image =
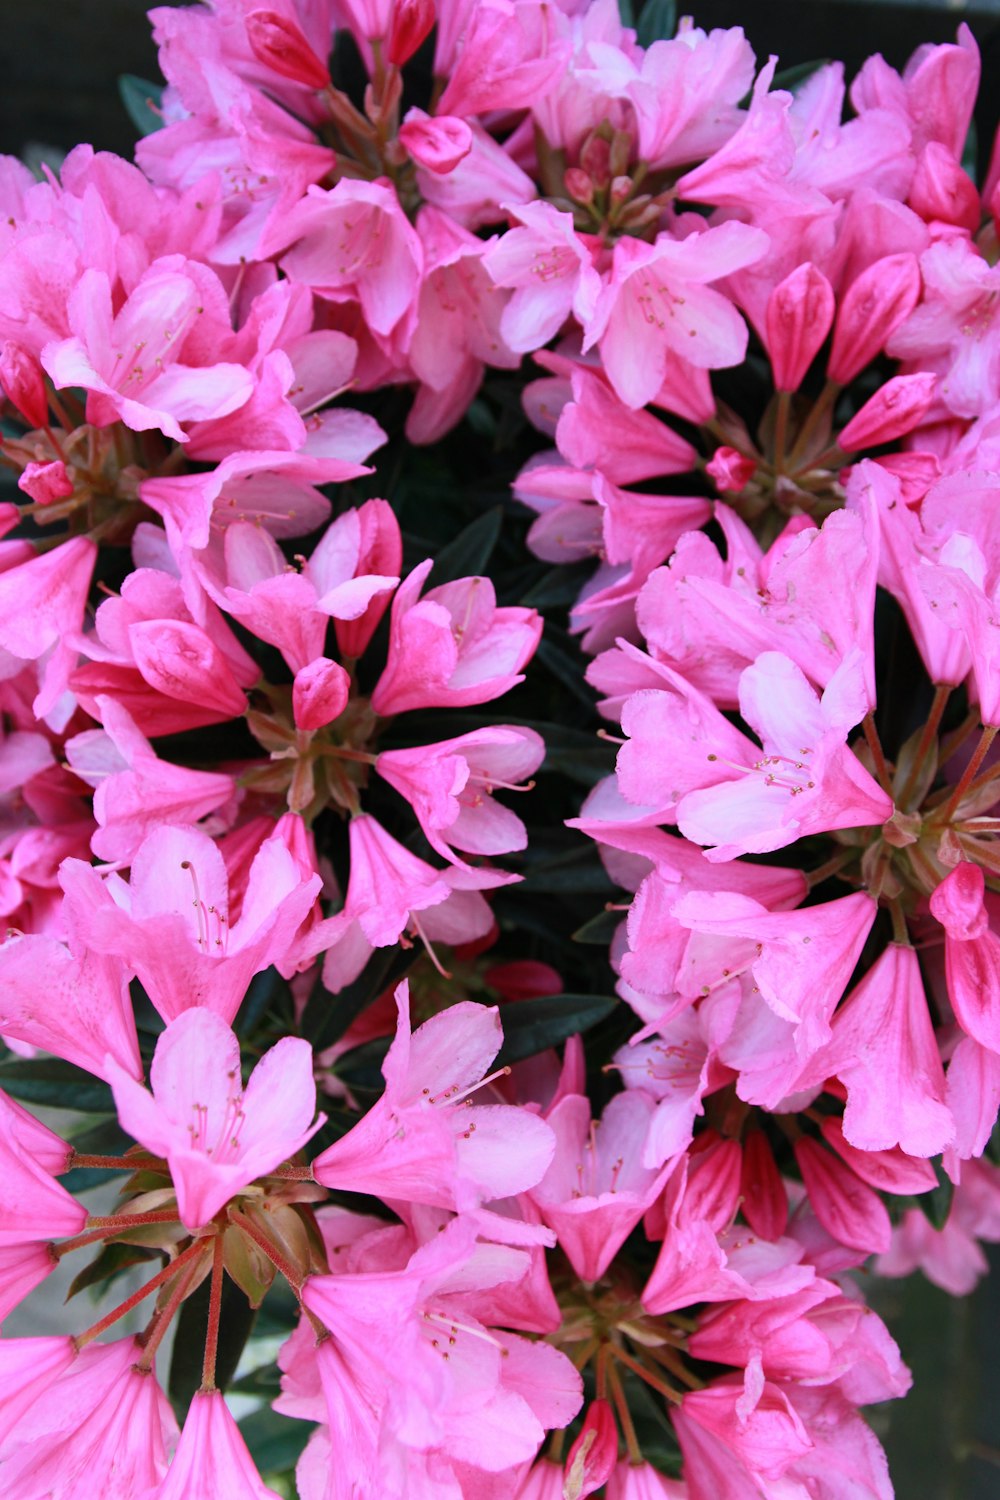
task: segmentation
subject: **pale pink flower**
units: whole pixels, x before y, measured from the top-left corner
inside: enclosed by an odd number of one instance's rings
[[[487,1200],[507,1197],[537,1184],[550,1163],[554,1149],[553,1132],[536,1116],[516,1106],[468,1103],[469,1096],[483,1085],[483,1076],[503,1040],[498,1010],[462,1001],[430,1019],[410,1034],[408,985],[404,982],[395,990],[399,1016],[395,1039],[382,1067],[386,1091],[346,1136],[325,1150],[312,1165],[317,1180],[332,1188],[363,1191],[444,1208],[472,1208]]]
[[[556,1139],[555,1157],[544,1177],[530,1191],[546,1222],[557,1232],[560,1245],[580,1279],[596,1283],[661,1188],[674,1163],[659,1168],[643,1165],[641,1153],[655,1107],[650,1095],[631,1088],[611,1098],[599,1122],[593,1122],[589,1099],[577,1094],[564,1096],[545,1118]]]
[[[101,427],[119,419],[136,431],[158,428],[177,442],[187,441],[182,422],[223,416],[247,402],[253,388],[253,378],[243,366],[226,363],[203,363],[203,354],[230,333],[223,287],[209,270],[177,255],[156,260],[137,282],[124,304],[115,313],[109,277],[97,269],[86,270],[68,300],[67,311],[72,337],[43,349],[42,362],[57,387],[83,387],[88,393],[87,420]]]
[[[594,315],[586,324],[585,350],[597,342],[606,373],[617,394],[629,407],[638,408],[656,397],[672,358],[678,355],[698,367],[721,368],[739,363],[746,349],[747,327],[729,299],[707,285],[755,261],[765,253],[768,241],[763,232],[734,221],[692,233],[680,241],[662,233],[652,245],[627,236],[616,242],[611,277],[597,300]]]
[[[484,266],[496,285],[514,290],[503,312],[499,326],[509,348],[522,352],[539,348],[555,336],[571,313],[584,325],[593,316],[602,278],[594,267],[592,251],[573,228],[572,214],[560,212],[544,200],[508,209],[516,224],[484,254]]]
[[[95,952],[84,944],[76,954],[55,938],[41,934],[14,935],[0,946],[0,1034],[59,1056],[101,1077],[106,1077],[106,1057],[110,1054],[132,1077],[141,1077],[142,1069],[128,985],[129,971],[120,959]]]
[[[437,744],[380,753],[375,769],[410,802],[432,847],[444,858],[463,864],[451,846],[472,854],[491,856],[525,848],[527,836],[523,823],[512,811],[492,800],[494,789],[514,788],[541,765],[546,749],[540,736],[530,729],[499,726],[472,732]]]
[[[533,654],[541,634],[542,620],[535,610],[513,606],[497,608],[492,582],[486,577],[465,578],[433,588],[421,599],[420,590],[433,566],[429,559],[414,570],[399,587],[392,603],[388,660],[372,694],[372,708],[383,717],[421,707],[458,707],[486,702],[504,694],[522,680],[521,670]]]
[[[211,1010],[198,1007],[181,1012],[158,1039],[150,1074],[152,1095],[112,1061],[108,1070],[118,1112],[124,1128],[151,1152],[166,1159],[172,1176],[181,1220],[193,1232],[209,1222],[238,1192],[296,1154],[322,1125],[326,1116],[314,1118],[316,1097],[311,1048],[302,1038],[285,1037],[261,1057],[244,1090],[241,1084],[239,1041],[223,1020]]]
[[[16,1434],[19,1420],[39,1398],[43,1399],[49,1387],[75,1360],[78,1353],[69,1335],[27,1338],[6,1338],[0,1341],[0,1452],[4,1448],[11,1434]]]
[[[252,975],[285,957],[322,884],[319,875],[305,877],[282,838],[275,836],[263,842],[252,864],[238,919],[232,921],[226,867],[217,845],[201,830],[162,827],[147,836],[133,857],[129,883],[113,873],[103,882],[96,871],[72,859],[62,865],[72,923],[82,940],[97,951],[123,959],[138,976],[154,1004],[168,1021],[191,1007],[205,1006],[228,1021],[235,1016]]]

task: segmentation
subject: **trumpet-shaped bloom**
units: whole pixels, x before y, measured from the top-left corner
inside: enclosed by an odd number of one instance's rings
[[[108,1068],[120,1120],[126,1130],[151,1151],[166,1158],[172,1174],[181,1219],[191,1231],[204,1226],[242,1188],[265,1175],[300,1150],[325,1120],[325,1115],[314,1120],[316,1094],[310,1045],[300,1038],[284,1037],[259,1060],[244,1091],[241,1085],[239,1041],[229,1027],[213,1011],[197,1008],[185,1011],[169,1024],[158,1040],[151,1069],[152,1095],[113,1062]]]

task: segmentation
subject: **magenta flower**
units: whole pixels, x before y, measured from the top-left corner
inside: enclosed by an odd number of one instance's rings
[[[324,1115],[314,1119],[316,1097],[310,1046],[300,1038],[284,1037],[259,1060],[244,1091],[240,1083],[240,1044],[231,1029],[212,1010],[196,1008],[184,1011],[171,1022],[158,1040],[151,1069],[151,1094],[114,1063],[109,1064],[110,1080],[121,1122],[131,1135],[155,1154],[166,1158],[172,1175],[181,1220],[192,1232],[208,1223],[233,1196],[298,1152],[326,1120]]]

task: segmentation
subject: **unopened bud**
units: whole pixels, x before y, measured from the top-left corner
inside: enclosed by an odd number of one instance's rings
[[[31,428],[42,428],[48,423],[48,404],[42,371],[38,361],[14,341],[5,341],[0,349],[0,382],[7,397]]]
[[[981,211],[979,195],[974,184],[945,146],[935,140],[926,145],[919,158],[910,187],[908,205],[927,222],[936,221],[954,225],[974,234],[980,226]]]
[[[623,175],[627,172],[633,150],[633,138],[630,133],[616,129],[611,140],[608,165],[611,178]]]
[[[564,184],[567,195],[576,202],[587,205],[593,201],[594,193],[594,185],[588,174],[579,167],[569,167],[564,174]]]
[[[296,673],[293,685],[293,712],[296,725],[301,730],[316,731],[340,716],[348,701],[351,680],[342,666],[325,657],[319,657]]]
[[[568,1500],[580,1500],[602,1486],[611,1474],[617,1461],[618,1439],[617,1429],[611,1406],[606,1400],[599,1399],[592,1402],[587,1411],[582,1428],[567,1457],[564,1472],[563,1496]]]
[[[756,464],[753,459],[728,446],[719,446],[706,466],[706,471],[721,493],[738,493],[744,489],[756,471]]]
[[[766,340],[776,389],[787,392],[797,391],[832,325],[835,305],[834,295],[827,277],[813,263],[805,262],[772,289],[767,305],[765,319]]]
[[[599,190],[608,186],[613,175],[610,169],[610,144],[606,137],[594,132],[585,141],[580,151],[579,166],[589,177],[595,188]]]
[[[390,64],[400,67],[412,58],[431,31],[435,21],[435,9],[434,0],[395,0],[386,45],[386,57]]]
[[[866,268],[849,287],[839,306],[828,367],[829,379],[839,385],[845,385],[877,356],[895,330],[903,323],[915,306],[921,290],[920,270],[916,257],[909,252],[882,257]]]
[[[622,204],[628,200],[634,189],[633,179],[627,175],[616,175],[612,180],[610,187],[610,195],[612,204],[617,205]]]
[[[426,117],[417,111],[410,111],[399,132],[399,139],[409,155],[418,165],[438,175],[447,175],[468,155],[472,147],[472,131],[465,121],[453,116]]]
[[[18,479],[18,488],[29,496],[36,504],[46,506],[68,497],[73,493],[74,485],[68,474],[65,464],[60,460],[47,463],[29,462]]]
[[[329,70],[313,49],[301,30],[294,22],[274,11],[263,9],[250,12],[245,19],[247,38],[252,51],[259,61],[282,77],[313,89],[325,89],[330,83]]]
[[[864,404],[838,436],[839,446],[846,452],[853,452],[892,441],[918,426],[932,406],[938,381],[934,374],[922,372],[911,375],[893,377]]]

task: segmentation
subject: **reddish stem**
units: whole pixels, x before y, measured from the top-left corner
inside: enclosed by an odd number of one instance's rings
[[[168,1264],[148,1282],[76,1339],[77,1346],[81,1348],[93,1340],[141,1302],[152,1292],[175,1275],[179,1269],[201,1250],[201,1242],[195,1242]]]
[[[977,746],[958,783],[954,789],[946,805],[942,815],[942,821],[946,823],[950,821],[963,796],[975,778],[977,772],[991,746],[1000,726],[984,726]]]
[[[140,1369],[148,1371],[152,1369],[156,1351],[166,1332],[178,1308],[189,1292],[193,1279],[200,1262],[196,1259],[191,1262],[180,1277],[167,1303],[155,1314],[145,1335],[143,1352],[137,1364]],[[206,1248],[204,1240],[199,1240],[195,1246],[202,1251]]]
[[[215,1371],[220,1319],[224,1271],[223,1261],[224,1243],[224,1233],[217,1233],[214,1245],[211,1286],[201,1389],[204,1393],[216,1390]]]

